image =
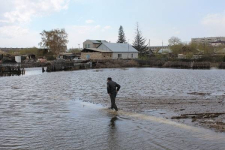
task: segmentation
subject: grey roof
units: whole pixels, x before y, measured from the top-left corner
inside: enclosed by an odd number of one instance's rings
[[[138,54],[138,51],[129,44],[125,43],[102,43],[103,46],[104,44],[107,48],[113,52],[137,52]],[[101,46],[102,45],[98,46],[101,47]]]
[[[92,42],[92,43],[99,44],[100,44],[104,42],[108,42],[105,40],[88,40]]]
[[[169,48],[163,48],[159,50],[158,53],[172,53],[171,49]]]

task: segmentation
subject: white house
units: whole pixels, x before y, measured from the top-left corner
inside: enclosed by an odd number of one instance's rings
[[[132,58],[130,59],[138,58],[138,51],[129,44],[125,43],[109,43],[103,42],[98,48],[98,49],[110,51],[112,52],[112,59],[123,59]]]
[[[101,41],[101,42],[98,47],[93,46],[93,48],[91,48],[92,46],[90,43],[90,49],[89,46],[84,48],[81,53],[81,58],[84,59],[134,59],[138,58],[138,51],[129,44],[125,43],[110,43],[106,41]],[[88,43],[86,42],[92,42],[97,40],[89,40],[84,42],[84,45]]]

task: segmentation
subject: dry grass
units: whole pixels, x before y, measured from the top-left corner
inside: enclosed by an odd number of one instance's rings
[[[106,60],[108,61],[101,62],[96,64],[96,68],[115,68],[130,67],[137,67],[140,65],[134,60]]]
[[[189,62],[179,62],[181,61],[174,62],[168,61],[170,62],[166,62],[163,66],[163,67],[168,68],[191,68],[191,63]]]

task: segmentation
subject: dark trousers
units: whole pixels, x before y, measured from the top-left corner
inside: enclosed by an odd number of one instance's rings
[[[111,103],[111,109],[113,109],[114,108],[117,112],[118,110],[118,109],[115,102],[116,97],[117,93],[113,93],[110,95]]]

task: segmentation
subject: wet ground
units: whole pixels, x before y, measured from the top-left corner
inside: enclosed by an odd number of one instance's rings
[[[219,150],[225,149],[225,134],[197,127],[167,119],[162,115],[167,113],[173,115],[174,111],[169,112],[169,109],[155,109],[147,106],[152,103],[160,107],[160,103],[154,103],[161,97],[161,103],[168,94],[168,99],[174,96],[174,101],[167,103],[180,102],[180,97],[194,100],[205,99],[217,101],[224,97],[222,91],[225,86],[223,79],[224,77],[224,72],[220,70],[204,70],[200,71],[196,70],[150,69],[125,69],[88,70],[68,72],[58,72],[41,74],[41,69],[28,69],[25,76],[4,77],[0,79],[1,86],[0,91],[1,95],[0,100],[0,149],[6,150],[11,149],[118,149],[170,149],[174,150],[179,149],[214,149]],[[110,76],[121,84],[122,88],[118,96],[118,102],[120,109],[119,113],[106,109],[109,99],[106,92],[106,78]],[[206,95],[187,94],[192,92],[205,93],[211,93]],[[146,102],[150,99],[154,99],[150,103]],[[187,85],[192,83],[197,83],[194,85]]]

